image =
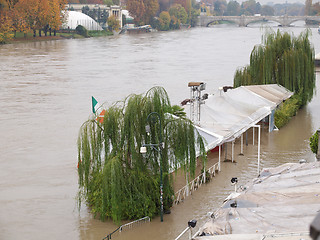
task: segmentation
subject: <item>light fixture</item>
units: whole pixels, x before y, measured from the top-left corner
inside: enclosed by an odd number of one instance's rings
[[[142,154],[146,154],[147,152],[147,148],[145,146],[141,146],[143,147],[140,147],[140,153]]]
[[[237,177],[233,177],[231,180],[232,185],[233,184],[236,184],[238,181]]]
[[[194,228],[196,226],[197,220],[192,220],[188,221],[188,227],[191,228],[189,227]]]

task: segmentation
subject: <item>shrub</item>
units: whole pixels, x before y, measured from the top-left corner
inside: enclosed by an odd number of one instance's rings
[[[170,26],[171,16],[170,18],[169,12],[165,11],[164,11],[160,13],[159,18],[160,26],[160,30],[164,31],[168,31]]]
[[[294,117],[301,106],[302,106],[301,97],[299,94],[296,94],[291,97],[291,98],[287,100],[276,110],[275,115],[275,125],[279,128],[280,128],[287,124],[290,120],[293,115]]]
[[[113,15],[109,17],[107,21],[109,31],[114,31],[112,30],[118,31],[120,28],[120,23],[114,15]]]
[[[85,37],[89,37],[87,29],[83,26],[82,25],[78,25],[76,28],[76,33],[80,35]]]
[[[318,143],[319,139],[318,132],[317,130],[312,136],[311,138],[310,136],[310,147],[312,152],[316,154],[317,154],[318,150]]]

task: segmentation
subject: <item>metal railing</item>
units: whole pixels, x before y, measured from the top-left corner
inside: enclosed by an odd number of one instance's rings
[[[186,185],[175,193],[174,198],[174,204],[178,204],[182,201],[190,194],[192,194],[192,192],[196,190],[204,183],[205,183],[205,179],[206,175],[202,173],[193,180]],[[216,171],[219,171],[219,163],[216,163],[207,170],[207,171],[209,174],[210,179],[214,177],[216,173]]]
[[[150,217],[146,216],[146,217],[141,218],[137,220],[127,223],[123,225],[122,225],[102,239],[103,240],[110,240],[113,234],[117,232],[117,231],[121,232],[123,229],[130,228],[134,225],[137,224],[146,222],[150,222]]]

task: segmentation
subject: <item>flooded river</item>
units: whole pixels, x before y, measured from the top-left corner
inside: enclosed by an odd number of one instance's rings
[[[101,102],[114,103],[132,93],[143,93],[153,86],[163,86],[167,91],[173,104],[179,104],[181,100],[189,97],[188,81],[202,81],[207,83],[207,92],[213,92],[223,85],[232,85],[234,73],[236,69],[249,63],[249,56],[254,45],[261,43],[262,29],[258,26],[245,28],[231,27],[205,28],[137,35],[129,35],[84,39],[23,43],[0,46],[0,220],[0,239],[66,239],[70,240],[87,239],[101,239],[118,227],[111,222],[102,222],[94,219],[84,205],[79,213],[76,205],[77,183],[77,138],[79,128],[91,113],[91,95]],[[237,158],[237,164],[222,163],[222,172],[209,184],[202,187],[183,203],[173,207],[171,215],[165,215],[163,224],[158,217],[147,223],[114,235],[113,239],[151,239],[155,240],[174,239],[186,226],[189,219],[197,219],[200,225],[206,220],[205,215],[220,206],[223,199],[234,189],[230,184],[230,178],[236,176],[242,185],[257,174],[256,147],[250,143],[244,150],[245,155]],[[290,123],[278,132],[262,133],[261,160],[262,167],[276,166],[286,162],[296,162],[302,158],[313,162],[314,156],[309,149],[308,139],[320,125],[320,96],[315,94],[314,99],[294,117]],[[316,53],[320,53],[320,36],[314,27],[312,38]],[[301,27],[286,29],[297,34],[305,29]],[[317,76],[317,92],[320,92],[320,76],[318,71]]]

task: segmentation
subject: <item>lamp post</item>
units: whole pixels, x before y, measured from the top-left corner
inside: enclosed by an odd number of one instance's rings
[[[140,153],[146,153],[147,151],[146,147],[151,147],[159,153],[160,157],[160,202],[161,210],[160,212],[161,222],[163,222],[163,182],[162,159],[162,152],[164,145],[164,143],[162,137],[162,132],[161,134],[162,128],[161,118],[158,112],[151,112],[147,117],[147,122],[149,122],[150,121],[152,116],[158,117],[157,118],[159,122],[159,143],[157,144],[144,144],[140,149]],[[146,132],[149,133],[150,133],[150,125],[147,125],[146,128]]]

